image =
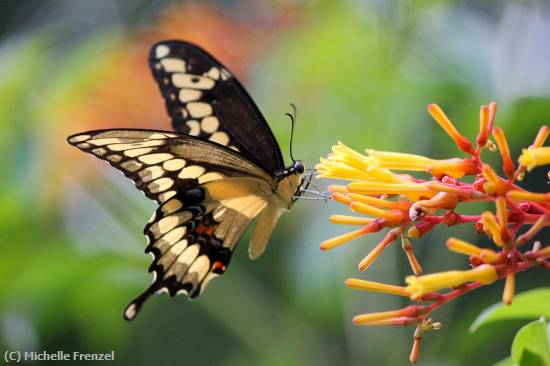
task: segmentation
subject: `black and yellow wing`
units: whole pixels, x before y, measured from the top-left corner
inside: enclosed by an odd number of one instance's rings
[[[264,118],[255,104],[236,78],[216,59],[198,46],[182,41],[162,41],[151,47],[149,63],[166,104],[167,111],[172,120],[173,128],[177,131],[195,136],[227,146],[237,151],[244,157],[272,175],[284,169],[284,162],[277,142]]]
[[[155,292],[166,291],[172,295],[183,292],[192,298],[198,295],[212,278],[223,273],[228,265],[236,244],[252,220],[267,207],[269,197],[277,184],[267,172],[230,149],[189,135],[162,131],[120,129],[84,132],[67,138],[70,144],[107,162],[133,180],[136,186],[159,205],[150,222],[145,226],[144,233],[149,241],[145,252],[153,253],[153,261],[148,271],[156,274],[153,283],[124,309],[124,317],[128,320],[133,319],[146,299]]]

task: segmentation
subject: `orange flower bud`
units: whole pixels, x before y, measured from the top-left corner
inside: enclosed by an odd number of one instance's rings
[[[435,104],[430,104],[428,107],[428,112],[453,140],[459,149],[470,155],[474,154],[474,149],[472,144],[467,138],[463,136],[457,131],[455,127],[439,106]]]
[[[502,129],[496,127],[493,131],[493,136],[495,139],[497,145],[500,152],[503,164],[503,170],[506,176],[510,179],[514,178],[515,167],[511,157],[506,137]]]

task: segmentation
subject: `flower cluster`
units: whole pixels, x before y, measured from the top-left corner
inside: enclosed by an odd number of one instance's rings
[[[355,289],[393,294],[410,298],[415,303],[402,309],[390,311],[356,315],[353,320],[356,325],[376,326],[381,325],[416,325],[410,360],[413,364],[418,359],[421,340],[424,332],[439,329],[442,324],[429,318],[431,312],[458,296],[504,278],[503,303],[510,304],[514,298],[515,274],[536,265],[550,269],[550,245],[535,241],[530,249],[521,250],[524,245],[532,241],[535,235],[550,224],[550,193],[534,193],[521,188],[516,184],[533,168],[550,163],[550,147],[542,147],[550,131],[548,126],[541,127],[531,146],[523,150],[517,164],[512,159],[503,129],[493,126],[497,104],[491,103],[480,108],[480,126],[475,145],[458,131],[439,106],[432,104],[427,107],[429,113],[467,157],[438,160],[411,154],[366,150],[366,156],[340,143],[332,147],[333,152],[316,166],[320,178],[345,179],[349,184],[328,186],[332,199],[348,207],[359,216],[333,215],[329,220],[335,224],[358,225],[358,229],[325,241],[321,245],[321,249],[328,250],[367,234],[390,229],[381,241],[357,265],[361,271],[368,269],[387,247],[396,241],[400,241],[414,274],[405,278],[406,286],[398,286],[352,278],[346,281],[347,286]],[[410,239],[420,238],[439,224],[450,226],[472,222],[477,232],[488,236],[495,245],[491,248],[482,248],[457,238],[450,237],[446,243],[449,250],[469,256],[470,270],[451,271],[422,275],[422,268],[413,251]],[[484,211],[479,215],[464,215],[456,211],[462,202],[494,202],[495,211]],[[482,160],[481,151],[486,148],[491,151],[499,150],[504,177],[499,176],[492,166]],[[433,179],[425,180],[395,171],[428,172]],[[465,180],[468,175],[474,179]]]

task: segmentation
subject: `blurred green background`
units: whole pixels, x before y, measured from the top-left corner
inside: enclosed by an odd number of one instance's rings
[[[281,219],[266,253],[255,262],[249,261],[244,237],[225,276],[213,282],[199,299],[154,297],[132,324],[121,319],[122,308],[151,281],[142,228],[155,207],[120,174],[103,163],[72,148],[64,141],[69,134],[90,129],[122,127],[170,129],[161,98],[146,63],[147,48],[157,40],[173,38],[189,40],[209,50],[240,78],[266,116],[288,160],[290,125],[285,115],[291,101],[299,107],[294,153],[312,167],[338,139],[357,149],[369,148],[425,154],[437,158],[460,156],[451,142],[426,113],[427,103],[438,102],[465,135],[473,138],[478,127],[479,104],[498,101],[497,124],[505,128],[514,156],[531,143],[540,125],[550,120],[550,4],[542,1],[337,1],[245,0],[241,1],[3,0],[0,5],[0,349],[99,352],[116,351],[116,364],[141,365],[406,365],[412,339],[413,328],[358,328],[351,324],[353,314],[394,309],[408,302],[388,295],[360,293],[346,288],[342,282],[350,276],[401,284],[410,269],[399,247],[390,247],[367,273],[357,273],[356,264],[381,237],[369,236],[324,254],[317,248],[321,241],[348,229],[328,224],[328,215],[345,210],[333,203],[303,201]],[[518,323],[502,323],[469,335],[467,328],[483,308],[500,300],[500,283],[451,303],[433,315],[445,328],[424,338],[420,365],[490,365],[506,356]],[[446,252],[444,240],[451,235],[483,244],[469,226],[438,230],[413,244],[426,272],[465,268],[467,258]],[[546,272],[535,270],[518,275],[517,292],[548,283]],[[534,170],[524,185],[536,191],[546,191],[545,170]],[[486,155],[489,161],[499,162],[497,153]]]

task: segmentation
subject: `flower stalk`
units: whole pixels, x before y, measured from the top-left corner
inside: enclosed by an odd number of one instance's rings
[[[542,230],[550,226],[550,193],[531,192],[518,186],[525,173],[550,163],[550,147],[543,146],[550,133],[549,126],[541,126],[531,146],[523,150],[516,163],[512,157],[504,129],[494,127],[497,105],[492,103],[480,107],[479,132],[475,141],[477,145],[475,149],[469,139],[462,135],[439,106],[430,103],[427,111],[449,136],[457,147],[469,156],[438,160],[419,155],[366,149],[364,154],[351,149],[340,142],[332,148],[332,152],[316,166],[321,178],[334,178],[346,180],[347,184],[331,185],[329,189],[333,200],[348,207],[356,216],[334,215],[329,218],[332,223],[362,227],[321,243],[321,249],[327,250],[369,234],[389,228],[384,237],[358,264],[359,270],[364,271],[372,267],[388,246],[399,238],[413,274],[405,277],[406,287],[354,278],[346,279],[346,285],[353,289],[407,297],[414,303],[402,309],[357,315],[353,320],[354,324],[369,326],[415,326],[410,361],[414,363],[419,359],[421,341],[426,331],[439,329],[442,324],[427,318],[431,313],[457,297],[502,279],[504,283],[502,302],[511,305],[514,297],[517,273],[536,266],[550,269],[550,245],[536,240]],[[420,238],[440,225],[472,225],[476,233],[486,235],[492,242],[492,247],[483,247],[458,238],[451,237],[445,242],[449,251],[468,256],[470,268],[422,274],[422,266],[413,251],[411,240]],[[467,215],[459,212],[465,202],[487,202],[494,201],[494,209]],[[491,152],[498,150],[504,177],[499,176],[493,166],[482,160],[481,151],[486,148]],[[429,173],[433,178],[427,180],[413,175],[417,172]],[[534,243],[532,250],[525,250],[525,244]],[[417,300],[428,304],[416,305]]]

